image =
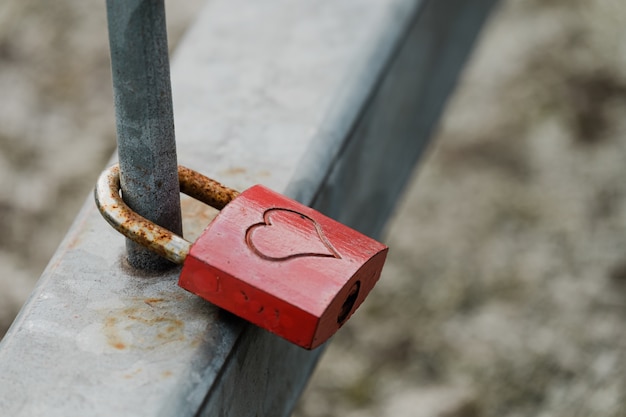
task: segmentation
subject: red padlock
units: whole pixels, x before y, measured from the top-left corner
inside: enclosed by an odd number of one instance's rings
[[[388,250],[386,246],[297,202],[259,185],[253,186],[241,194],[193,171],[179,166],[181,191],[216,208],[222,210],[193,244],[146,220],[129,209],[119,196],[119,171],[116,165],[102,174],[96,189],[97,204],[104,217],[123,234],[177,263],[184,263],[178,283],[183,288],[235,314],[304,348],[312,349],[323,343],[341,327],[363,301],[379,278]]]

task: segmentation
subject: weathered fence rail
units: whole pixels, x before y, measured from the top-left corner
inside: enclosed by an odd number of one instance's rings
[[[212,0],[199,17],[173,58],[172,79],[179,162],[241,190],[257,181],[296,198],[374,237],[380,234],[415,162],[421,153],[485,17],[496,0],[360,0],[298,1]],[[274,416],[289,415],[322,350],[305,351],[219,310],[175,286],[178,271],[143,277],[125,265],[124,239],[104,222],[90,197],[0,346],[0,415],[13,416]],[[194,236],[210,219],[210,214],[184,200],[185,234]]]

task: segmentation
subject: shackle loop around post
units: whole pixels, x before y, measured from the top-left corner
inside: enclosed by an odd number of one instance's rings
[[[95,201],[100,212],[107,222],[123,235],[169,260],[177,264],[182,264],[188,253],[191,246],[190,242],[166,229],[146,219],[135,212],[124,202],[120,193],[120,177],[119,166],[116,164],[102,172],[97,182],[95,190]],[[235,190],[224,186],[218,182],[186,167],[178,166],[178,173],[181,192],[210,206],[220,210],[240,193]]]

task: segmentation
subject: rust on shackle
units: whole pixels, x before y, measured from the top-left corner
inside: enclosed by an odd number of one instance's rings
[[[182,264],[190,249],[191,243],[171,231],[148,220],[135,212],[124,202],[120,192],[120,179],[119,166],[117,164],[102,172],[98,180],[95,191],[95,198],[97,207],[107,222],[123,235],[149,249],[163,257],[177,264]],[[178,166],[178,172],[181,192],[219,210],[239,195],[239,192],[186,167]]]
[[[223,185],[216,181],[188,168],[178,165],[178,174],[180,185],[180,191],[185,194],[214,208],[221,210],[231,201],[240,194],[239,192]]]

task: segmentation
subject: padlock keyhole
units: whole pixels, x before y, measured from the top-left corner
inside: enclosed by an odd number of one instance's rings
[[[351,312],[358,297],[359,292],[360,288],[360,281],[356,281],[342,306],[339,314],[337,318],[337,324],[342,325],[348,317],[350,312]]]

